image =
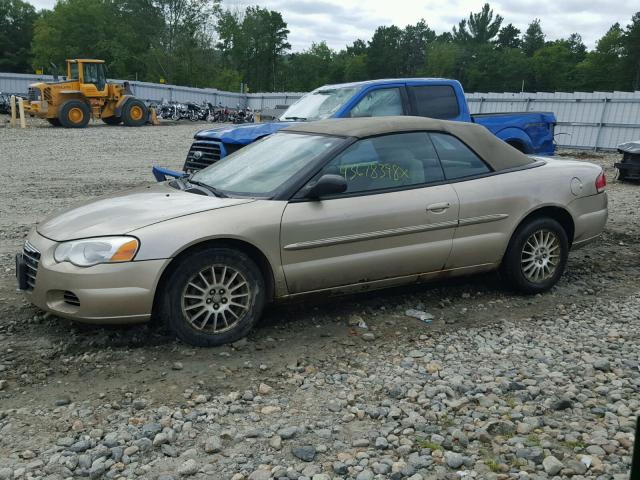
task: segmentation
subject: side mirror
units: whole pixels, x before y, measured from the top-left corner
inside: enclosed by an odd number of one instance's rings
[[[345,179],[343,176],[334,174],[325,174],[319,178],[316,182],[308,187],[308,190],[305,195],[306,198],[317,199],[324,196],[342,193],[346,191],[348,187]]]

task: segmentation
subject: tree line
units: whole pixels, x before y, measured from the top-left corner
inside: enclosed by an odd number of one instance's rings
[[[308,91],[320,85],[377,78],[422,76],[460,79],[467,91],[585,91],[640,90],[640,12],[635,13],[627,25],[615,24],[598,40],[594,49],[588,51],[579,33],[572,33],[565,39],[547,40],[540,20],[534,19],[523,32],[494,12],[488,3],[462,20],[448,32],[437,33],[423,20],[403,28],[394,25],[377,27],[370,40],[359,39],[339,50],[332,50],[321,40],[302,52],[292,51],[287,24],[280,12],[252,5],[243,10],[222,8],[219,0],[58,0],[53,10],[38,10],[22,0],[0,0],[0,71],[31,73],[41,68],[47,73],[56,73],[54,65],[63,65],[65,58],[100,58],[106,60],[110,77],[155,82],[238,91],[242,83],[250,91]]]

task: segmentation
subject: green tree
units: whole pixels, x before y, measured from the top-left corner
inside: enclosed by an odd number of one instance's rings
[[[134,78],[158,80],[149,76],[151,71],[149,53],[152,49],[154,40],[162,26],[162,18],[157,8],[148,1],[140,0],[59,0],[52,11],[44,11],[35,24],[32,48],[34,66],[48,68],[50,61],[62,66],[66,58],[97,58],[106,60],[109,70],[109,77],[114,78]],[[139,15],[143,15],[146,21],[138,22]]]
[[[402,69],[402,39],[403,33],[401,29],[393,25],[389,27],[385,26],[378,27],[368,45],[367,68],[370,78],[400,77]]]
[[[503,18],[497,13],[494,18],[494,13],[489,4],[485,3],[479,13],[470,13],[468,19],[464,19],[460,21],[457,28],[453,26],[453,35],[454,41],[463,44],[475,44],[480,45],[488,43],[499,33]]]
[[[625,53],[625,62],[628,73],[628,77],[630,81],[630,87],[636,90],[640,90],[640,11],[633,15],[631,22],[625,29],[623,40],[626,52]]]
[[[534,19],[529,25],[522,40],[522,47],[523,51],[528,57],[532,57],[536,51],[543,47],[545,43],[545,36],[542,31],[539,19]]]
[[[426,57],[426,49],[427,45],[435,40],[436,36],[435,32],[427,25],[424,18],[414,25],[407,25],[402,32],[400,42],[401,64],[401,76],[415,76],[417,72],[423,68]]]
[[[497,38],[495,42],[497,48],[504,49],[515,48],[519,48],[521,44],[520,35],[520,30],[510,23],[509,24],[501,28],[498,34]]]
[[[31,72],[31,51],[30,46],[33,34],[34,23],[37,17],[37,13],[32,5],[21,0],[0,0],[0,71],[6,71],[20,73]]]
[[[628,88],[625,76],[623,57],[625,53],[624,32],[619,23],[615,23],[603,37],[598,40],[595,50],[588,53],[585,58],[577,67],[577,75],[578,79],[576,87],[583,90],[599,90],[610,91]]]
[[[249,85],[252,91],[276,91],[279,79],[284,86],[283,56],[291,47],[287,40],[289,32],[287,25],[279,12],[257,7],[248,7],[242,15],[228,10],[221,14],[217,23],[217,31],[220,40],[218,46],[233,69],[239,71],[242,75],[245,83]]]

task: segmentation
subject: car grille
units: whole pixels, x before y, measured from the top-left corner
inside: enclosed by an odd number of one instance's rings
[[[31,101],[35,101],[40,99],[40,90],[36,88],[32,87],[28,88],[28,100]]]
[[[221,159],[224,155],[224,149],[219,141],[195,141],[192,145],[188,153],[183,170],[188,173],[205,168]]]
[[[23,256],[25,263],[26,268],[27,286],[27,290],[33,290],[35,286],[38,267],[41,255],[40,252],[27,241],[26,241],[24,245],[23,252]]]
[[[80,301],[78,297],[72,292],[68,291],[64,291],[63,296],[64,302],[69,305],[77,307],[81,306],[80,305]]]

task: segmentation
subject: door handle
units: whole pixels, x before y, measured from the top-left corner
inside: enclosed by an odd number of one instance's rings
[[[427,211],[435,213],[442,213],[448,209],[452,205],[448,202],[443,202],[441,203],[437,203],[427,206]]]

